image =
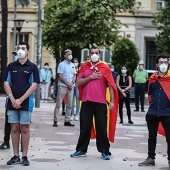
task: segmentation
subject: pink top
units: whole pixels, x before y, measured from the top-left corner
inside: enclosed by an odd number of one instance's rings
[[[82,86],[83,91],[82,102],[89,101],[100,103],[106,104],[106,86],[107,82],[105,78],[103,76],[99,79],[91,80],[89,82]],[[78,75],[78,78],[84,78],[90,75],[94,72],[95,72],[95,69],[89,69],[83,72]]]

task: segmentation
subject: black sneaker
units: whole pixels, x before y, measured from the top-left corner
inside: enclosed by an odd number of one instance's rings
[[[18,155],[17,157],[16,155],[12,157],[7,163],[7,165],[14,165],[20,163],[20,159]]]
[[[151,158],[147,157],[144,161],[138,164],[140,166],[155,166],[155,160]]]
[[[30,164],[28,160],[27,156],[23,156],[22,158],[22,162],[23,166],[29,166]]]
[[[138,112],[139,110],[140,109],[136,109],[132,111]]]
[[[0,149],[9,149],[10,147],[10,145],[5,143],[5,142],[1,144]]]
[[[66,115],[65,114],[64,110],[62,113],[62,116]]]
[[[69,120],[68,122],[64,122],[64,126],[74,126],[76,125],[72,124]]]
[[[130,121],[127,122],[130,124],[134,124],[134,122],[130,120]]]
[[[54,125],[54,127],[58,127],[57,122],[58,121],[54,121],[53,127]]]

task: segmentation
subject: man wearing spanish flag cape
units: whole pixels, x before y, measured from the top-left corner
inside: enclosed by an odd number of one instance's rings
[[[80,134],[77,145],[75,153],[71,154],[71,157],[79,157],[86,156],[86,154],[90,140],[90,138],[96,138],[96,143],[98,151],[101,153],[101,157],[105,160],[109,160],[111,155],[110,150],[109,152],[110,146],[109,140],[114,143],[115,128],[116,126],[117,113],[118,105],[118,95],[114,81],[109,66],[104,62],[100,61],[100,49],[96,47],[91,47],[89,55],[92,61],[83,64],[78,75],[76,83],[79,88],[80,96],[81,101],[82,99],[82,104],[80,114]],[[107,92],[110,96],[108,98]],[[107,103],[109,108],[107,110]],[[106,111],[109,110],[109,112]],[[94,120],[94,125],[93,123]]]
[[[149,132],[148,143],[148,157],[143,162],[139,163],[139,166],[146,166],[155,165],[155,158],[156,154],[155,152],[156,148],[157,136],[157,130],[160,134],[161,126],[164,129],[167,143],[167,151],[169,168],[170,170],[170,89],[169,91],[170,85],[170,72],[168,69],[168,57],[163,55],[159,55],[156,60],[156,65],[158,72],[152,74],[149,80],[148,91],[150,105],[147,113],[146,116],[147,127]]]

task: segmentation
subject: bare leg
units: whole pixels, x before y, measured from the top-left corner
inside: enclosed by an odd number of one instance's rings
[[[18,157],[19,153],[19,148],[20,134],[20,130],[19,123],[12,123],[11,126],[11,134],[13,149],[14,155],[17,155]]]
[[[23,151],[22,156],[27,156],[28,149],[30,137],[30,125],[20,125],[21,132],[22,138],[22,143]]]

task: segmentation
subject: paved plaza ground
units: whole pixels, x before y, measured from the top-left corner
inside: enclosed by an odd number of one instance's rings
[[[112,154],[111,160],[102,160],[101,155],[96,148],[95,139],[91,140],[87,153],[87,157],[81,158],[71,158],[70,154],[74,152],[79,134],[79,121],[72,121],[75,125],[75,127],[68,127],[64,126],[64,117],[60,115],[59,118],[58,127],[53,127],[53,114],[55,103],[51,101],[47,103],[41,103],[40,108],[35,108],[32,116],[31,131],[31,136],[28,157],[30,161],[30,167],[24,167],[20,164],[9,166],[6,165],[6,163],[13,155],[12,148],[12,144],[10,149],[0,150],[0,169],[7,170],[24,170],[22,169],[31,170],[95,170],[93,169],[102,170],[126,170],[124,169],[133,170],[168,170],[167,152],[166,154],[167,147],[165,138],[159,135],[158,136],[158,141],[156,153],[157,153],[156,160],[156,165],[153,167],[139,167],[138,163],[144,160],[147,156],[147,142],[148,134],[145,119],[145,113],[141,112],[133,112],[134,108],[133,102],[131,103],[132,117],[132,121],[134,121],[134,125],[127,124],[127,115],[124,109],[124,125],[119,124],[119,119],[118,117],[117,124],[115,142],[111,144],[111,148],[110,150]],[[0,143],[4,142],[3,141],[4,129],[4,111],[5,97],[1,95],[0,100]],[[147,105],[144,110],[147,111]]]

